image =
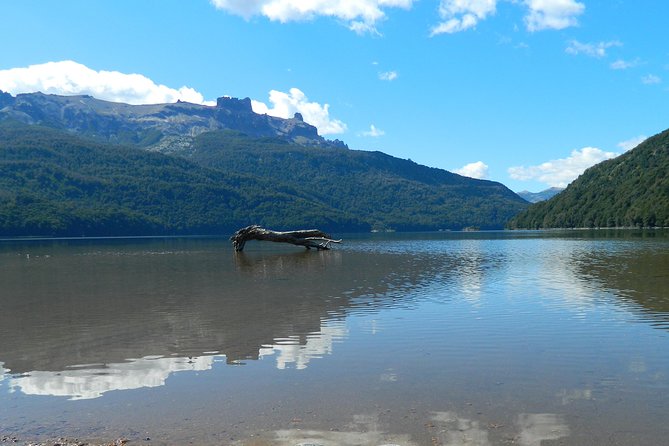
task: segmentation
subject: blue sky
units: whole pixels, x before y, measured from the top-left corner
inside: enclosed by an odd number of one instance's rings
[[[179,99],[207,103],[220,96],[251,97],[257,111],[287,117],[299,110],[326,138],[343,140],[353,149],[378,150],[427,165],[502,182],[513,190],[542,190],[549,186],[567,184],[588,166],[624,152],[630,146],[669,127],[669,1],[661,0],[113,0],[46,1],[24,0],[0,4],[3,20],[0,43],[0,89],[14,94],[36,90],[61,94],[88,93],[100,98],[134,103],[169,102]]]

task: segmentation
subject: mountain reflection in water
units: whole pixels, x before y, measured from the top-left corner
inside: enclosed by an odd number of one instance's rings
[[[152,426],[166,444],[402,444],[504,444],[539,445],[547,442],[604,445],[614,438],[621,444],[654,444],[668,435],[666,424],[669,359],[666,354],[669,319],[669,243],[665,237],[610,237],[587,233],[505,233],[409,234],[352,237],[330,252],[310,252],[274,244],[250,244],[244,253],[235,254],[225,239],[188,239],[0,242],[0,419],[16,432],[85,432],[93,424],[81,414],[108,421],[90,436],[118,435],[131,425]],[[186,437],[182,429],[197,429],[202,436]],[[77,400],[64,403],[71,415],[60,414],[64,399]],[[52,427],[34,428],[36,420]]]
[[[210,370],[216,362],[226,362],[226,357],[215,354],[205,354],[195,357],[146,357],[135,359],[129,359],[120,363],[90,364],[71,366],[61,371],[33,371],[22,375],[10,376],[9,371],[0,369],[0,375],[9,374],[9,386],[12,391],[20,391],[28,395],[64,396],[73,399],[87,399],[100,397],[107,391],[136,389],[144,387],[156,387],[164,385],[167,379],[172,373],[186,371],[203,371]],[[299,337],[285,339],[274,345],[263,345],[259,350],[259,356],[275,356],[277,369],[284,369],[292,366],[298,369],[306,368],[310,360],[331,353],[335,342],[345,337],[346,331],[345,327],[324,325],[319,333],[309,334],[301,344]]]
[[[219,357],[232,364],[274,354],[278,368],[305,368],[311,359],[330,353],[334,343],[346,337],[345,314],[358,308],[366,311],[374,301],[374,312],[403,299],[403,290],[417,285],[431,268],[408,269],[398,256],[377,256],[371,253],[358,253],[342,261],[343,252],[264,251],[234,254],[218,240],[190,244],[187,250],[179,249],[182,242],[175,240],[137,246],[115,245],[91,248],[86,245],[61,248],[55,246],[26,247],[33,254],[13,253],[2,273],[5,312],[0,313],[0,358],[12,375],[10,386],[29,394],[46,394],[84,398],[100,396],[108,390],[161,386],[170,373],[186,370],[206,370]],[[404,267],[407,273],[397,274]]]

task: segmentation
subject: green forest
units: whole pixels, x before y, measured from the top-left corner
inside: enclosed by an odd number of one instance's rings
[[[603,162],[588,169],[565,190],[550,200],[535,204],[511,220],[507,226],[512,229],[625,227],[669,227],[669,129],[650,138],[632,150],[616,158]]]
[[[470,179],[375,152],[363,152],[344,149],[305,147],[274,138],[250,138],[235,132],[213,132],[200,135],[194,149],[180,157],[151,152],[132,145],[120,145],[95,141],[60,130],[9,122],[0,123],[0,236],[85,236],[230,234],[243,225],[258,224],[278,230],[313,227],[332,232],[355,232],[376,229],[413,230],[459,229],[470,226],[486,229],[501,228],[508,219],[528,205],[500,183]]]
[[[183,159],[147,152],[131,147],[99,143],[48,128],[3,123],[0,127],[0,235],[95,236],[120,235],[226,234],[250,223],[280,227],[316,225],[327,230],[355,231],[369,229],[368,225],[340,211],[315,202],[280,184],[272,184],[255,177],[203,168]]]
[[[365,220],[375,229],[392,229],[401,231],[450,229],[455,230],[470,226],[486,229],[501,229],[510,217],[527,207],[527,203],[500,183],[463,177],[444,170],[426,167],[408,160],[399,159],[380,152],[359,151],[340,148],[305,147],[287,143],[277,138],[249,138],[237,131],[206,132],[197,138],[188,158],[205,167],[246,174],[254,174],[278,184],[287,184],[294,190],[304,190],[312,200],[329,205]]]

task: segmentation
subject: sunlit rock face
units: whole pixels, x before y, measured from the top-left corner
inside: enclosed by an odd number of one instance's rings
[[[229,130],[241,132],[250,137],[276,137],[293,143],[332,147],[346,147],[339,141],[329,141],[318,135],[318,129],[297,116],[287,119],[253,112],[250,98],[241,99],[226,97],[219,97],[215,106],[196,104],[179,101],[175,103],[135,105],[100,100],[88,95],[64,96],[39,93],[19,94],[15,97],[0,91],[0,121],[11,120],[60,128],[65,128],[72,132],[106,141],[136,144],[152,150],[171,152],[189,150],[195,137],[205,132],[221,130]]]

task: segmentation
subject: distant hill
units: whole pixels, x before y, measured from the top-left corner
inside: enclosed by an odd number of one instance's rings
[[[542,191],[534,193],[535,192],[526,191],[516,192],[520,197],[531,203],[535,203],[547,200],[551,198],[564,190],[564,188],[555,187],[551,187]]]
[[[249,99],[220,98],[215,108],[185,103],[136,106],[100,101],[89,96],[62,96],[35,94],[13,96],[0,93],[0,235],[77,235],[210,234],[229,233],[247,224],[259,224],[278,229],[313,227],[335,232],[381,230],[457,230],[469,227],[500,230],[508,220],[529,205],[501,183],[468,178],[376,152],[349,150],[343,142],[325,140],[298,115],[288,120],[252,113]]]
[[[602,162],[588,169],[561,193],[549,200],[535,204],[512,219],[508,224],[508,228],[547,228],[640,227],[669,227],[669,129],[648,139],[630,151],[616,158]]]

